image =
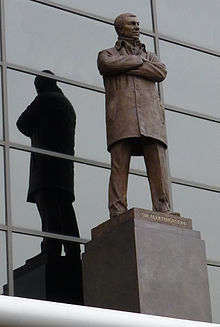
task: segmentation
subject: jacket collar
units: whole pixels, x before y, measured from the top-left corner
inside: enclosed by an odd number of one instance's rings
[[[139,38],[138,40],[132,38],[120,37],[119,37],[115,45],[115,47],[118,51],[122,46],[133,46],[141,48],[146,52],[146,48],[144,44],[140,42]]]

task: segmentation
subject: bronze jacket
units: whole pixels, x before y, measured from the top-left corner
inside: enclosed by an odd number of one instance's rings
[[[165,79],[167,73],[165,65],[161,63],[153,53],[146,51],[144,44],[141,44],[139,40],[128,40],[119,38],[115,45],[115,47],[101,51],[98,55],[98,68],[101,75],[103,75],[106,97],[106,116],[107,138],[107,143],[109,152],[112,144],[120,140],[128,138],[146,137],[155,139],[161,142],[166,146],[166,133],[164,113],[164,109],[161,105],[156,87],[155,82],[160,82]],[[140,150],[133,151],[132,155],[141,155]],[[148,60],[145,63],[142,57]]]

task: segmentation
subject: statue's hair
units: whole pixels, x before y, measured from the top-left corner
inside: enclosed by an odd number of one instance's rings
[[[118,15],[114,21],[114,23],[115,29],[118,35],[120,35],[120,30],[123,25],[124,21],[125,18],[128,17],[136,17],[136,15],[135,14],[127,13],[122,13],[124,14],[120,14],[119,17]]]

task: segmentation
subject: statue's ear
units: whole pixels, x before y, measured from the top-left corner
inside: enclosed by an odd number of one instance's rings
[[[118,30],[118,32],[119,36],[123,35],[124,31],[123,25],[121,25]]]

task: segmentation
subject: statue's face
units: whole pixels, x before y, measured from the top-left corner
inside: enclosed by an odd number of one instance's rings
[[[128,16],[124,18],[122,26],[120,31],[120,35],[126,37],[132,38],[135,39],[139,39],[140,31],[139,22],[136,16],[134,17],[130,17]]]

